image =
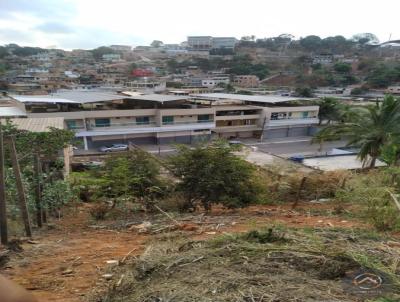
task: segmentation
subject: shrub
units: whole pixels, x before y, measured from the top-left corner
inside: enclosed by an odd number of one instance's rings
[[[98,203],[96,204],[90,208],[89,212],[92,217],[96,220],[104,220],[106,216],[110,209],[109,205],[108,205],[105,203]]]
[[[178,154],[171,157],[169,161],[172,172],[182,180],[178,184],[178,188],[184,195],[187,201],[188,207],[193,208],[198,201],[208,212],[213,204],[219,203],[226,207],[231,208],[243,207],[258,200],[262,191],[262,187],[255,181],[255,166],[247,162],[232,152],[237,149],[230,146],[224,141],[217,141],[206,147],[200,146],[193,149],[186,146],[178,146]]]
[[[187,200],[182,192],[176,192],[174,193],[169,195],[163,199],[162,199],[158,202],[158,206],[164,210],[169,211],[185,212],[189,211],[193,211],[194,209],[192,206]]]
[[[395,206],[388,191],[392,189],[388,185],[391,180],[389,175],[381,171],[371,171],[366,174],[360,174],[350,179],[346,188],[337,190],[336,199],[338,202],[355,204],[360,206],[359,215],[368,221],[379,231],[392,230],[396,229],[400,227],[400,217],[398,209]]]
[[[299,173],[292,172],[288,175],[283,176],[277,173],[271,182],[270,181],[269,188],[270,192],[278,199],[282,201],[294,201],[298,199],[306,201],[324,198],[331,198],[335,197],[337,190],[342,187],[350,176],[348,172],[344,171],[336,171],[332,172],[327,172]],[[300,188],[303,178],[306,178],[301,188]]]

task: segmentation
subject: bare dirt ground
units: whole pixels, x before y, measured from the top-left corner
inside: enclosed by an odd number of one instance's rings
[[[33,241],[22,243],[23,251],[11,255],[10,260],[0,272],[14,280],[31,291],[41,301],[59,301],[72,302],[83,301],[101,279],[108,260],[120,260],[128,255],[132,256],[140,254],[144,249],[148,240],[152,238],[152,232],[140,232],[134,228],[125,226],[116,228],[111,226],[113,222],[107,221],[102,223],[91,220],[87,207],[81,207],[77,209],[70,209],[60,221],[54,221],[51,228],[36,233]],[[302,204],[295,210],[291,210],[289,206],[253,206],[246,209],[234,211],[228,211],[216,208],[210,215],[199,214],[189,215],[175,218],[182,224],[180,231],[188,234],[195,239],[206,239],[225,232],[244,232],[268,224],[281,224],[297,227],[320,227],[368,228],[369,226],[353,219],[345,219],[333,215],[328,211],[333,207],[325,204],[308,204]],[[164,217],[164,224],[170,222],[169,217]],[[136,223],[144,219],[140,218]]]

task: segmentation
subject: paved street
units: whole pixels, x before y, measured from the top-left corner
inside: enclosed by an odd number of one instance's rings
[[[241,141],[247,146],[256,146],[259,150],[284,157],[289,157],[295,155],[320,155],[325,154],[333,148],[342,147],[347,143],[344,141],[337,141],[324,143],[321,151],[319,151],[319,144],[311,144],[311,137],[294,137],[292,138],[288,138],[269,140],[261,142],[255,139],[242,139]],[[175,149],[175,145],[139,145],[139,147],[153,154],[168,155],[174,153]],[[92,149],[87,151],[81,150],[74,150],[76,155],[100,154],[97,149]]]
[[[289,157],[295,155],[322,155],[334,148],[342,147],[346,145],[346,141],[341,141],[325,142],[322,147],[322,151],[319,151],[319,144],[311,144],[311,137],[301,137],[299,138],[288,138],[263,142],[262,143],[256,142],[246,142],[246,145],[253,146],[257,146],[259,150],[277,155],[284,157]]]

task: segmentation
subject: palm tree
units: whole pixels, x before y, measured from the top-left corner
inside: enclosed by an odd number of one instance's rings
[[[400,137],[400,131],[399,127],[400,119],[400,99],[396,99],[391,96],[386,96],[381,104],[378,102],[374,105],[361,108],[356,108],[352,111],[351,120],[346,119],[342,122],[338,124],[330,125],[320,131],[316,138],[316,141],[326,138],[338,136],[344,136],[349,140],[347,145],[360,148],[358,155],[363,162],[363,166],[375,167],[376,160],[382,153],[383,148]]]
[[[321,125],[323,121],[327,121],[327,124],[330,124],[332,120],[337,120],[339,116],[339,102],[334,98],[328,97],[326,97],[321,99],[321,100],[317,102],[317,105],[319,105],[319,117],[318,115],[319,121],[319,125]]]

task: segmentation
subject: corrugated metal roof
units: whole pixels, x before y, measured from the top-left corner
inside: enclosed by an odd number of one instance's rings
[[[129,97],[111,93],[107,93],[90,91],[69,91],[67,92],[63,92],[55,93],[50,95],[26,96],[13,95],[12,97],[18,101],[25,103],[77,103],[75,104],[91,103],[107,101],[118,100],[129,98]]]
[[[231,100],[246,101],[264,103],[273,103],[286,102],[300,100],[307,100],[307,98],[290,97],[277,95],[245,95],[237,94],[217,93],[206,93],[202,94],[191,94],[191,96],[201,99],[215,100]]]
[[[77,102],[61,98],[51,97],[50,97],[46,95],[42,96],[12,96],[14,99],[22,103],[77,103]]]
[[[54,117],[52,118],[20,118],[8,119],[20,130],[24,130],[32,132],[48,132],[52,126],[53,127],[59,129],[64,129],[64,118],[62,117]],[[2,123],[5,123],[5,120],[3,120]]]
[[[130,99],[141,100],[152,101],[164,103],[163,102],[179,101],[182,100],[186,100],[189,98],[186,96],[177,96],[173,95],[157,94],[147,94],[149,95],[134,96],[130,97]]]
[[[3,106],[5,107],[0,106],[0,118],[3,117],[13,117],[26,116],[26,112],[23,110],[17,107],[9,106]]]
[[[159,102],[163,103],[164,102],[184,100],[188,99],[188,97],[182,96],[178,96],[158,94],[138,95],[126,96],[117,94],[100,92],[94,91],[69,91],[67,92],[63,92],[55,93],[50,95],[30,96],[26,96],[14,95],[11,97],[18,101],[25,103],[74,103],[79,104],[100,102],[125,99],[140,100]]]

